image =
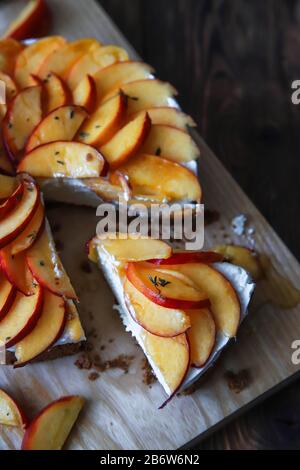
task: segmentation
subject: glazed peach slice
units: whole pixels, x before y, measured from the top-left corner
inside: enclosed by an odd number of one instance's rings
[[[189,133],[167,125],[152,125],[151,129],[148,136],[140,150],[141,153],[157,155],[179,163],[189,162],[198,158],[200,154],[199,149],[189,134]]]
[[[96,103],[96,89],[95,82],[93,77],[89,75],[85,75],[84,77],[78,84],[73,91],[72,95],[73,97],[73,104],[84,107],[90,113],[94,108]]]
[[[16,18],[9,26],[5,32],[3,37],[9,37],[20,40],[29,38],[45,36],[48,34],[51,21],[51,13],[45,0],[31,0],[24,7]]]
[[[150,300],[156,304],[166,308],[188,309],[199,308],[210,305],[206,293],[195,284],[186,276],[179,272],[163,270],[164,269],[154,269],[149,266],[140,263],[128,262],[125,269],[127,278],[135,288]]]
[[[17,202],[16,206],[2,219],[0,226],[0,247],[6,245],[16,238],[19,234],[26,226],[32,218],[39,202],[40,198],[40,194],[36,185],[30,178],[22,180],[23,189],[21,198]]]
[[[216,328],[214,319],[209,309],[205,308],[203,309],[187,311],[191,322],[191,328],[187,332],[190,346],[191,364],[193,366],[199,368],[203,367],[209,358],[215,344],[216,332]]]
[[[46,221],[44,230],[32,246],[26,252],[26,257],[29,268],[35,280],[51,292],[57,295],[63,296],[70,299],[77,299],[76,294],[72,286],[69,278],[56,251],[48,221]]]
[[[79,396],[67,396],[69,397],[64,397],[52,403],[42,410],[31,422],[24,436],[22,444],[22,450],[61,450],[77,419],[79,414],[83,407],[84,403],[84,399]]]
[[[193,263],[205,263],[209,264],[225,260],[222,254],[211,251],[195,252],[190,252],[184,251],[186,252],[174,252],[171,256],[166,259],[150,259],[147,261],[155,265],[171,265]]]
[[[206,292],[211,304],[211,310],[218,330],[220,330],[229,337],[235,337],[240,321],[241,308],[238,296],[232,285],[226,277],[214,268],[204,263],[191,263],[189,264],[183,264],[176,266],[168,266],[168,269],[178,271],[187,276],[201,289]]]
[[[119,166],[132,155],[138,151],[147,137],[151,127],[151,122],[147,113],[143,113],[123,127],[104,145],[99,148],[112,169]]]
[[[259,280],[263,275],[263,269],[259,261],[259,257],[255,251],[243,246],[235,245],[219,245],[213,248],[213,250],[218,253],[223,255],[224,259],[229,262],[240,266],[250,273],[254,280]]]
[[[25,228],[20,234],[11,244],[11,255],[13,256],[26,250],[35,242],[39,235],[41,230],[42,230],[45,218],[45,210],[44,205],[41,200],[32,218],[28,224]]]
[[[86,187],[95,193],[101,198],[105,201],[109,201],[124,200],[126,196],[124,193],[123,187],[113,184],[104,177],[97,178],[85,178],[84,183]]]
[[[158,106],[174,106],[174,102],[173,98],[177,93],[176,89],[169,83],[155,79],[140,80],[124,84],[120,87],[123,92],[128,98],[128,116],[129,116],[143,110]]]
[[[11,211],[15,208],[21,199],[24,190],[24,186],[22,182],[21,181],[11,196],[7,199],[1,204],[0,205],[0,221]]]
[[[5,317],[9,310],[16,295],[16,290],[14,287],[1,272],[0,275],[0,320]]]
[[[143,238],[133,239],[129,238],[125,239],[101,239],[94,237],[90,243],[90,248],[89,255],[92,261],[97,262],[98,258],[92,255],[93,251],[93,248],[98,248],[102,251],[107,252],[112,256],[118,260],[125,261],[144,261],[149,259],[149,257],[161,259],[165,259],[171,256],[172,250],[170,246],[165,242],[161,240],[152,239],[147,237]]]
[[[9,311],[0,323],[0,340],[4,343],[7,348],[14,346],[17,342],[21,341],[24,337],[32,331],[36,324],[41,313],[41,309],[43,300],[43,292],[41,286],[36,286],[34,294],[30,296],[25,296],[21,293],[17,293],[16,297]]]
[[[162,106],[160,107],[153,107],[146,110],[150,117],[153,125],[164,125],[171,126],[184,131],[189,127],[194,127],[197,125],[192,118],[175,107]]]
[[[180,335],[173,338],[165,338],[154,335],[145,331],[142,334],[142,339],[145,350],[152,364],[155,364],[155,367],[161,375],[166,385],[168,393],[171,396],[175,394],[183,383],[189,368],[190,356],[190,348],[185,334]]]
[[[101,104],[86,121],[81,128],[78,136],[78,140],[90,145],[97,145],[97,146],[105,144],[119,129],[122,119],[126,112],[127,102],[126,96],[121,93],[116,96]]]
[[[36,74],[38,71],[42,62],[51,54],[56,50],[62,47],[66,44],[66,40],[60,36],[52,36],[41,39],[26,47],[18,56],[16,62],[14,75],[17,83],[20,88],[24,88],[30,86],[32,82],[31,74]]]
[[[90,51],[78,59],[71,69],[67,77],[67,83],[71,90],[74,90],[75,88],[87,73],[88,74],[92,75],[102,69],[114,63],[128,60],[128,55],[126,51],[122,48],[117,46],[111,45],[100,47]]]
[[[43,86],[44,92],[43,109],[45,114],[49,113],[55,109],[72,103],[72,97],[71,93],[63,79],[54,73],[49,73],[43,81]]]
[[[202,191],[197,177],[188,169],[174,162],[152,155],[142,154],[129,159],[127,162],[119,167],[119,171],[128,176],[129,183],[133,192],[133,196],[140,195],[146,196],[163,195],[167,200],[192,201],[200,202]]]
[[[50,348],[60,337],[63,333],[66,321],[66,311],[64,299],[51,293],[50,291],[44,290],[44,298],[41,313],[33,330],[25,337],[15,345],[15,355],[18,360],[14,363],[14,367],[20,367],[31,361]]]
[[[124,284],[124,290],[125,300],[128,305],[128,309],[133,319],[147,331],[158,336],[167,337],[173,337],[184,333],[191,325],[188,315],[182,310],[178,308],[168,308],[160,306],[150,300],[138,290],[134,286],[127,278]]]
[[[24,45],[12,38],[5,38],[0,40],[0,70],[4,73],[13,76],[15,65],[16,60],[20,52],[24,49]]]
[[[58,141],[45,144],[38,147],[26,154],[19,164],[17,169],[18,173],[27,172],[36,178],[51,177],[91,178],[100,176],[105,162],[103,157],[94,147],[78,142],[62,141]]]
[[[77,60],[85,54],[92,50],[99,48],[99,43],[96,39],[88,38],[83,39],[79,39],[68,43],[56,50],[49,56],[45,58],[38,71],[37,75],[43,79],[47,78],[49,73],[55,73],[63,78],[68,74],[71,68]]]
[[[149,65],[138,61],[126,61],[122,62],[117,62],[95,73],[93,76],[96,86],[97,96],[102,99],[109,93],[119,88],[123,84],[134,81],[149,78],[152,76],[153,70]]]
[[[20,292],[24,295],[29,296],[33,294],[35,289],[35,282],[33,277],[27,265],[25,256],[22,252],[16,255],[12,255],[11,251],[12,245],[8,245],[0,250],[0,263],[1,269],[4,274],[9,282]]]
[[[0,389],[0,424],[8,426],[18,427],[24,429],[28,426],[29,422],[23,410],[20,406],[15,399],[14,399],[2,389]]]
[[[71,105],[73,106],[63,106],[52,111],[41,121],[33,131],[28,140],[25,150],[26,154],[35,148],[46,143],[57,141],[71,141],[88,115],[85,109],[78,106]]]
[[[4,146],[9,156],[13,162],[20,160],[20,155],[25,146],[29,136],[40,121],[42,116],[41,103],[41,98],[42,86],[34,86],[23,89],[19,92],[11,102],[3,122],[3,136]]]
[[[0,174],[0,199],[5,199],[9,197],[10,197],[17,187],[17,186],[19,184],[18,179],[12,176],[8,176]]]

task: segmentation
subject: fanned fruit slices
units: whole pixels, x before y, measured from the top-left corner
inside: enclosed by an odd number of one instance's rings
[[[217,263],[223,261],[223,255],[215,252],[184,252],[174,251],[165,242],[149,238],[127,239],[102,239],[95,237],[89,244],[89,258],[106,266],[112,264],[112,270],[116,271],[123,285],[124,302],[131,320],[133,333],[139,340],[159,378],[164,384],[169,395],[174,394],[183,382],[190,367],[203,368],[211,356],[215,346],[218,332],[230,337],[235,336],[240,320],[240,305],[239,298],[232,284],[218,269]]]
[[[16,177],[0,176],[1,218],[0,231],[0,341],[6,346],[7,350],[14,348],[15,367],[19,367],[37,358],[55,344],[67,329],[68,337],[74,341],[80,341],[84,336],[75,306],[70,300],[77,298],[75,292],[58,256],[51,234],[50,227],[45,217],[45,210],[41,194],[35,181],[29,175],[23,174]]]

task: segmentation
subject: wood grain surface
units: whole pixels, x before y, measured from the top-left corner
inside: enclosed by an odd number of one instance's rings
[[[196,439],[212,431],[225,420],[242,411],[286,380],[291,380],[300,369],[291,362],[291,342],[300,337],[299,306],[287,309],[278,306],[281,300],[284,304],[294,289],[286,287],[285,278],[298,285],[300,267],[295,259],[202,140],[197,138],[202,151],[200,173],[207,207],[221,212],[221,217],[206,228],[206,246],[229,240],[244,244],[254,244],[257,249],[273,261],[272,277],[259,283],[249,317],[241,329],[237,343],[230,347],[192,395],[176,398],[164,411],[158,411],[157,406],[162,398],[161,388],[156,384],[150,389],[142,383],[140,362],[142,358],[131,339],[124,331],[116,313],[112,311],[113,299],[100,273],[92,268],[88,274],[82,270],[84,255],[82,249],[83,243],[96,226],[92,211],[76,208],[54,207],[48,211],[53,225],[60,225],[59,240],[62,244],[62,255],[82,298],[81,307],[82,315],[97,352],[105,345],[105,354],[112,358],[121,352],[135,356],[128,374],[111,371],[104,373],[94,383],[87,380],[88,372],[75,369],[72,358],[45,364],[36,365],[17,371],[2,367],[0,374],[0,383],[26,402],[32,413],[58,395],[68,393],[83,393],[90,401],[69,444],[69,448],[106,448],[176,448]],[[266,406],[254,415],[248,415],[206,442],[202,447],[225,448],[290,447],[296,446],[299,427],[291,401],[295,388],[286,391],[290,406],[278,407],[286,411],[277,419],[266,420]],[[93,1],[51,0],[50,4],[55,16],[53,32],[63,34],[70,38],[85,36],[94,36],[107,43],[117,43],[128,48],[128,44]],[[232,218],[241,213],[247,214],[250,228],[255,232],[251,237],[237,237],[231,226]],[[18,445],[20,433],[1,428],[0,448],[12,448]],[[157,48],[157,56],[162,60],[163,47],[168,43],[170,54],[174,54],[172,41],[161,35],[161,48]],[[232,375],[245,371],[243,384],[239,389],[232,387]],[[169,9],[170,22],[180,6],[184,15],[186,2],[173,2],[175,10]],[[142,3],[131,0],[137,7],[131,21],[136,19]],[[157,22],[162,21],[159,11],[159,2],[153,2],[158,9],[155,16]],[[191,91],[184,98],[197,100]],[[186,27],[185,34],[193,34],[194,29]],[[159,76],[175,81],[165,75],[158,68]],[[196,15],[190,12],[190,21],[196,21]],[[218,133],[210,135],[218,142]],[[195,50],[186,60],[193,60]],[[182,73],[187,73],[181,60]],[[210,136],[207,123],[205,133]],[[216,5],[224,2],[210,2]],[[175,53],[174,61],[179,61]],[[134,51],[129,49],[133,58]],[[83,225],[87,230],[82,233]]]

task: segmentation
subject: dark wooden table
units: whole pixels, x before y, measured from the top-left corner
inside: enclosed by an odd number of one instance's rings
[[[101,4],[144,59],[155,67],[162,79],[168,80],[178,88],[182,108],[194,117],[204,138],[296,256],[300,260],[300,107],[291,103],[291,82],[300,78],[300,0],[122,0],[100,0]],[[224,428],[202,443],[200,448],[231,449],[282,448],[300,448],[300,383],[296,383],[276,395]],[[299,286],[299,279],[294,282]]]

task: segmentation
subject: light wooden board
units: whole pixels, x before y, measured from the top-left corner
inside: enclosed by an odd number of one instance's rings
[[[12,392],[25,405],[31,416],[50,401],[64,394],[82,393],[87,399],[88,403],[68,443],[68,449],[175,449],[209,431],[267,394],[284,382],[294,378],[299,368],[291,363],[291,344],[296,339],[300,339],[300,308],[283,309],[271,304],[269,299],[275,291],[279,292],[283,283],[278,277],[271,284],[265,282],[258,285],[250,314],[240,330],[237,343],[232,345],[225,351],[217,364],[193,395],[174,399],[165,409],[159,411],[158,406],[163,400],[163,391],[157,383],[150,389],[142,383],[141,361],[142,354],[122,326],[117,314],[112,308],[113,298],[100,272],[95,267],[90,274],[84,274],[80,266],[85,257],[83,244],[95,230],[96,221],[93,210],[66,206],[49,209],[50,221],[62,224],[62,229],[56,236],[64,245],[62,257],[81,298],[81,315],[88,332],[93,327],[99,336],[92,340],[98,350],[102,344],[107,348],[100,352],[103,358],[115,358],[119,353],[133,354],[135,358],[128,374],[110,370],[93,383],[87,379],[88,372],[78,370],[74,365],[74,358],[67,358],[47,363],[34,365],[15,371],[7,366],[0,369],[0,386]],[[255,232],[253,237],[257,250],[271,257],[276,268],[288,279],[299,286],[300,266],[268,224],[201,139],[197,137],[202,153],[199,168],[207,207],[222,212],[221,219],[206,229],[206,248],[218,242],[227,241],[226,234],[230,236],[231,241],[244,244],[249,241],[236,235],[230,230],[232,218],[241,213],[246,214]],[[71,39],[86,36],[94,36],[106,43],[115,43],[127,47],[132,57],[136,57],[135,53],[106,15],[92,0],[51,0],[50,4],[55,14],[54,33],[62,34]],[[238,395],[229,389],[224,374],[227,370],[237,371],[248,368],[253,381]],[[20,431],[0,427],[0,449],[18,448],[21,438]],[[1,11],[0,29],[4,16]],[[90,317],[90,312],[95,316],[93,321]],[[13,10],[7,9],[8,15]]]

